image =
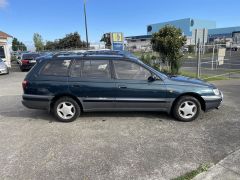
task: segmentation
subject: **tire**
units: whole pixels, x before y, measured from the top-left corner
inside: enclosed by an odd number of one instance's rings
[[[52,111],[56,119],[61,122],[72,122],[78,118],[80,116],[81,112],[80,108],[78,104],[74,99],[67,97],[63,97],[59,99],[54,103],[54,105]]]
[[[20,65],[20,68],[21,72],[24,72],[24,70]]]
[[[175,118],[180,121],[186,122],[190,122],[196,119],[199,115],[201,111],[201,105],[199,101],[195,98],[191,96],[183,96],[179,98],[179,99],[175,104],[172,111],[174,118]]]

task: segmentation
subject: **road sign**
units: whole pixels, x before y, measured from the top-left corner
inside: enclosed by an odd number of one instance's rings
[[[226,48],[219,48],[218,51],[218,65],[223,65],[224,64],[224,60],[226,53]]]
[[[113,44],[115,42],[123,42],[123,33],[112,33],[112,40]]]
[[[116,43],[112,43],[112,50],[121,51],[125,50],[124,49],[124,47],[123,43],[119,42],[121,43],[118,43],[114,42]]]
[[[123,33],[117,32],[113,32],[112,34],[111,32],[111,36],[112,50],[114,50],[123,51],[124,49],[124,40]]]

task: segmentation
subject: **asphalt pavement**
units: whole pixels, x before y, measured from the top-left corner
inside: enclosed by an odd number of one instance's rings
[[[15,72],[5,76],[0,76],[0,174],[1,179],[65,179],[169,179],[177,177],[196,168],[200,165],[206,163],[212,163],[216,164],[230,154],[239,149],[240,145],[240,111],[239,107],[240,101],[239,93],[240,85],[240,80],[220,81],[216,83],[224,93],[224,102],[220,110],[215,110],[201,114],[199,119],[193,122],[185,123],[176,121],[166,114],[160,113],[127,112],[119,113],[85,113],[73,123],[64,123],[56,122],[52,116],[45,111],[31,110],[22,106],[21,101],[21,96],[22,92],[21,83],[26,73],[19,72]]]

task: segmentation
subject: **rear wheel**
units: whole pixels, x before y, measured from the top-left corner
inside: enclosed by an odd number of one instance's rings
[[[201,111],[201,105],[199,101],[195,98],[191,96],[182,96],[184,97],[180,97],[180,98],[176,103],[173,108],[173,115],[176,119],[180,121],[189,122],[195,120],[199,115]]]
[[[64,97],[59,99],[54,103],[53,109],[53,113],[57,120],[61,121],[62,122],[71,122],[77,119],[80,115],[80,108],[78,104],[74,99],[68,97]]]

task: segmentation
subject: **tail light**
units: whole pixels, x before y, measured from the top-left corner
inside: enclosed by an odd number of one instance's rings
[[[21,60],[22,64],[29,64],[29,60],[22,60],[22,62]]]
[[[22,83],[23,90],[24,89],[26,89],[29,83],[27,80],[24,80]]]

